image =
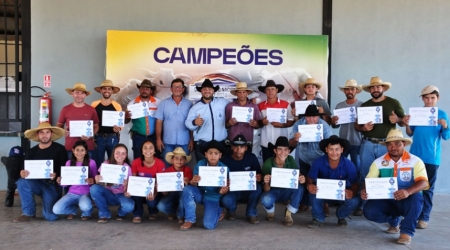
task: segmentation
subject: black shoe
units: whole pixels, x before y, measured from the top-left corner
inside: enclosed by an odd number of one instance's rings
[[[6,193],[5,204],[6,207],[12,207],[14,203],[14,198],[15,190],[7,189]]]

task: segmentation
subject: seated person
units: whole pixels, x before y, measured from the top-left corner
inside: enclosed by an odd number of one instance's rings
[[[202,186],[198,186],[201,176],[199,176],[199,167],[204,166],[221,168],[228,173],[229,171],[226,165],[219,161],[224,151],[221,143],[215,140],[206,143],[206,147],[202,150],[205,156],[205,159],[200,160],[196,165],[194,169],[194,176],[187,186],[186,185],[183,191],[183,200],[185,211],[185,222],[181,225],[180,230],[184,231],[190,229],[196,222],[196,203],[204,205],[203,225],[207,229],[214,229],[217,227],[218,221],[222,220],[224,216],[223,210],[220,206],[220,197],[228,192],[228,187],[226,184],[222,187]]]
[[[289,200],[285,213],[284,224],[287,226],[293,226],[293,220],[291,214],[297,212],[300,200],[302,196],[304,187],[302,185],[298,185],[296,189],[286,188],[271,187],[271,178],[272,168],[281,168],[294,169],[295,171],[299,171],[298,167],[293,157],[289,155],[290,151],[288,138],[281,136],[276,140],[276,144],[269,143],[269,150],[275,153],[275,156],[271,157],[264,162],[262,169],[262,173],[264,182],[263,187],[263,193],[261,197],[261,202],[267,213],[267,221],[273,221],[275,216],[275,202],[280,201],[285,201]],[[299,174],[298,182],[301,184],[305,183],[305,179],[304,175]]]
[[[313,219],[308,226],[310,228],[316,228],[322,226],[325,218],[324,205],[327,200],[317,198],[316,196],[318,189],[316,185],[318,178],[322,179],[345,180],[346,189],[345,192],[345,201],[330,200],[329,203],[340,203],[336,210],[336,215],[338,219],[338,225],[345,228],[348,222],[344,219],[349,216],[351,212],[357,208],[360,200],[358,194],[359,186],[357,180],[357,175],[356,168],[352,162],[342,155],[344,151],[349,150],[350,145],[348,140],[340,138],[337,136],[333,135],[327,139],[323,139],[320,143],[320,148],[325,154],[325,155],[318,157],[313,163],[307,177],[306,181],[312,207],[312,215]]]
[[[262,191],[261,180],[262,182],[261,168],[257,157],[250,151],[248,151],[248,143],[246,138],[242,134],[238,134],[231,142],[231,146],[232,154],[224,157],[220,160],[230,169],[230,172],[249,171],[255,171],[256,186],[256,190],[252,191],[235,191],[229,192],[223,196],[222,195],[221,202],[222,206],[226,208],[228,220],[235,220],[236,215],[237,203],[239,201],[248,201],[246,212],[247,220],[252,224],[260,224],[257,215],[257,207]],[[232,183],[233,179],[230,179],[230,183]]]
[[[406,245],[411,243],[411,239],[414,234],[423,205],[423,198],[420,191],[427,189],[429,187],[427,174],[424,163],[421,159],[405,150],[404,147],[410,145],[412,140],[408,138],[404,138],[402,132],[397,129],[391,129],[387,135],[386,140],[383,144],[386,145],[388,153],[375,160],[370,167],[369,172],[366,178],[392,177],[397,178],[398,190],[393,193],[393,199],[378,199],[370,200],[370,193],[368,193],[364,187],[361,191],[361,199],[368,200],[364,208],[363,212],[366,219],[379,223],[389,223],[390,227],[386,232],[394,234],[400,233],[397,243]]]

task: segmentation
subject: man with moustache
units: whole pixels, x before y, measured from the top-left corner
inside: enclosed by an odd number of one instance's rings
[[[102,119],[103,115],[103,111],[122,111],[121,105],[112,99],[112,95],[118,93],[121,88],[114,86],[112,81],[107,79],[102,82],[100,86],[93,88],[96,92],[101,93],[102,99],[92,102],[91,106],[95,108],[96,111],[99,118],[99,129],[94,138],[95,142],[94,157],[97,167],[101,165],[105,159],[105,151],[106,151],[108,159],[111,155],[112,150],[119,142],[119,134],[123,126],[117,126],[109,127],[103,126]],[[124,121],[122,119],[122,124]]]

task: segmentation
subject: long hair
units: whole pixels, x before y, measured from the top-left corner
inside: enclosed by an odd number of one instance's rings
[[[88,147],[85,141],[81,140],[79,140],[75,142],[72,148],[74,150],[76,147],[81,146],[85,148],[86,153],[84,157],[82,162],[82,166],[89,166],[90,160],[89,154]],[[75,155],[72,151],[72,156],[70,161],[70,165],[72,166],[76,166],[76,164],[77,160]]]
[[[121,147],[125,148],[126,152],[126,156],[124,160],[124,163],[127,163],[129,166],[130,164],[128,157],[128,149],[125,144],[120,143],[116,145],[113,149],[110,157],[108,161],[109,161],[109,164],[117,164],[117,162],[114,157],[115,151],[117,148]]]
[[[153,146],[156,154],[156,149],[155,144],[150,140],[148,139],[144,141],[141,146],[141,166],[145,166],[144,165],[145,156],[142,154],[143,148],[145,143],[150,142]],[[156,158],[155,156],[152,157]]]

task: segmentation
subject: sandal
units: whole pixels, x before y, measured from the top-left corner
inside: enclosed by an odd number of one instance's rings
[[[70,214],[68,215],[67,215],[66,219],[69,220],[73,220],[75,216],[76,215]]]
[[[189,222],[185,222],[184,224],[180,226],[180,229],[181,231],[185,231],[191,229],[195,224],[196,223]]]
[[[81,216],[81,220],[84,221],[90,220],[92,218],[89,216]]]
[[[141,217],[134,217],[132,221],[134,224],[140,224],[142,221]]]

